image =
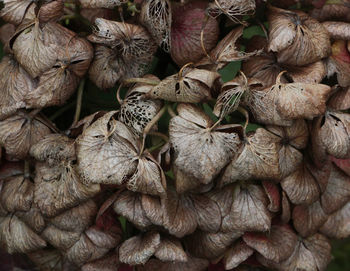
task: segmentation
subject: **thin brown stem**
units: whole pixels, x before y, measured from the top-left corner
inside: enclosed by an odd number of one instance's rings
[[[172,106],[168,106],[167,109],[169,114],[172,118],[177,116],[177,115],[171,107]]]
[[[162,133],[154,131],[150,132],[149,131],[148,135],[156,136],[160,138],[166,142],[170,141],[169,140],[169,137]]]
[[[73,126],[78,122],[80,117],[82,104],[83,92],[85,84],[85,77],[80,83],[78,90],[77,97],[76,108],[73,123],[71,126]]]
[[[120,96],[120,92],[122,88],[123,84],[124,83],[120,83],[120,84],[117,90],[116,95],[117,100],[120,105],[122,105],[123,101]]]
[[[209,15],[206,15],[205,18],[205,20],[202,25],[200,37],[201,47],[205,55],[210,59],[211,59],[211,58],[207,51],[205,47],[204,40],[204,30],[206,26],[209,19]]]
[[[240,106],[237,108],[237,112],[238,111],[244,115],[246,119],[246,121],[244,127],[244,131],[245,131],[249,123],[249,115],[248,111],[244,108]]]
[[[181,80],[183,76],[183,73],[184,69],[188,67],[189,66],[193,65],[195,63],[192,62],[190,62],[188,63],[183,66],[182,67],[179,72],[178,75],[178,80]]]

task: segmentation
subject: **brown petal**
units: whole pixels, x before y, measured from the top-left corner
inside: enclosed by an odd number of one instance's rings
[[[10,52],[10,47],[9,42],[11,38],[14,34],[16,29],[15,25],[8,23],[6,23],[0,27],[0,41],[3,45],[3,51],[6,52]]]
[[[288,223],[291,217],[291,210],[290,203],[286,194],[283,190],[282,192],[282,208],[281,219],[282,223]]]
[[[170,35],[172,20],[171,3],[167,0],[152,0],[148,1],[143,1],[142,4],[140,18],[141,23],[145,26],[152,35],[158,45],[162,47],[166,52],[170,52],[171,43],[170,40],[171,39]]]
[[[350,86],[346,88],[339,88],[337,92],[331,96],[331,97],[328,101],[328,107],[334,110],[346,110],[350,108]]]
[[[143,210],[143,207],[141,201],[141,194],[130,192],[132,191],[125,190],[119,194],[119,196],[115,202],[113,208],[116,213],[125,217],[137,227],[143,229],[153,224],[150,221],[147,217],[145,212],[144,209],[149,210],[146,206]],[[153,210],[151,211],[157,212],[157,210]]]
[[[191,199],[187,196],[183,195],[177,195],[175,191],[168,189],[167,194],[167,198],[161,198],[163,212],[164,226],[169,232],[171,234],[179,238],[181,238],[186,235],[194,232],[197,226],[197,216],[196,211],[193,206]]]
[[[115,271],[118,267],[120,264],[119,257],[117,253],[111,253],[104,257],[95,261],[84,264],[81,269],[83,271],[96,271],[100,270],[107,271]]]
[[[27,253],[36,250],[40,249],[46,246],[46,242],[31,230],[25,223],[18,219],[15,215],[4,217],[0,217],[0,242],[2,247],[9,253]]]
[[[329,237],[335,239],[340,239],[347,238],[350,234],[349,220],[350,210],[350,203],[347,203],[346,205],[342,207],[343,208],[334,213],[329,216],[327,221],[323,225],[320,230],[320,232]]]
[[[268,210],[271,212],[278,212],[280,209],[280,203],[281,199],[280,192],[277,185],[270,181],[262,181],[262,185],[267,196],[268,196],[269,200]]]
[[[94,245],[99,248],[111,249],[116,247],[120,242],[122,240],[121,231],[119,227],[115,227],[111,229],[113,230],[100,229],[100,227],[94,225],[88,229],[87,229],[85,233],[87,237],[91,240]]]
[[[180,104],[177,109],[180,115],[171,119],[169,128],[170,142],[175,150],[175,166],[179,168],[184,174],[189,174],[200,181],[201,183],[208,184],[214,177],[218,175],[221,170],[230,160],[238,149],[240,142],[238,134],[221,131],[219,129],[209,130],[210,125],[204,125],[209,123],[208,117],[196,107],[188,104]],[[193,115],[192,119],[188,118]]]
[[[294,204],[310,204],[316,201],[320,195],[320,190],[317,178],[312,174],[311,169],[306,166],[305,162],[301,164],[297,170],[288,176],[284,178],[281,182],[281,186],[288,196],[289,200]]]
[[[325,213],[330,214],[338,210],[348,202],[350,197],[350,177],[348,176],[336,167],[332,165],[331,167],[331,171],[327,187],[323,194],[321,196],[321,204]]]
[[[156,270],[161,271],[203,271],[207,270],[209,264],[208,260],[199,258],[196,258],[189,256],[188,261],[183,263],[181,262],[174,262],[176,263],[168,262],[164,262],[154,259],[149,260],[144,266],[139,266],[135,269],[138,271],[152,271]]]
[[[211,199],[217,203],[220,209],[222,217],[224,217],[230,213],[231,207],[233,203],[233,196],[235,188],[235,186],[233,185],[229,185],[224,187],[224,189],[218,189],[209,191],[206,195],[207,196]]]
[[[316,83],[316,84],[321,82],[324,77],[326,77],[327,73],[325,65],[322,61],[319,61],[303,66],[283,67],[288,70],[288,76],[292,77],[293,82],[304,83],[309,83],[311,84]]]
[[[230,270],[237,267],[243,262],[249,258],[254,252],[254,250],[244,243],[245,242],[240,241],[232,247],[226,252],[224,257],[223,259],[223,263],[225,267],[225,270]]]
[[[294,228],[298,231],[301,236],[306,237],[315,234],[319,229],[326,221],[328,217],[325,213],[319,201],[317,201],[309,205],[301,205],[294,207],[293,212],[293,222]]]
[[[119,251],[119,257],[121,262],[126,263],[132,265],[145,264],[148,260],[156,251],[160,244],[160,237],[159,233],[155,232],[149,232],[142,235],[135,236],[127,240],[120,246]]]
[[[13,113],[20,108],[24,108],[26,105],[24,101],[24,97],[34,89],[34,82],[28,74],[12,57],[8,56],[4,56],[0,63],[0,86],[2,97],[0,104],[0,118],[5,117]]]
[[[316,270],[325,271],[327,266],[331,259],[331,247],[329,241],[323,235],[319,234],[315,234],[315,235],[299,241],[295,247],[294,251],[290,257],[286,260],[280,263],[269,262],[265,260],[260,260],[264,264],[268,263],[270,266],[282,271],[290,271],[299,270],[312,271]]]
[[[183,74],[175,74],[165,78],[148,93],[148,97],[155,99],[163,99],[169,101],[176,102],[197,103],[211,99],[211,95],[210,90],[214,84],[215,81],[220,77],[218,73],[205,70],[201,69],[191,68],[187,68],[183,71],[179,73]]]
[[[153,87],[153,85],[139,83],[130,89],[126,97],[121,105],[119,116],[119,120],[125,124],[135,132],[136,134],[141,135],[143,131],[146,126],[155,116],[160,110],[162,105],[161,101],[158,100],[146,99],[144,94],[150,91]],[[150,79],[155,81],[159,81],[158,77],[146,75],[144,78]]]
[[[340,3],[332,4],[326,4],[322,6],[315,8],[310,12],[311,16],[315,18],[320,21],[331,20],[341,20],[348,21],[349,23],[350,19],[349,13],[350,11],[350,7],[346,6],[346,2],[338,2]]]
[[[350,23],[332,21],[322,22],[323,28],[324,26],[327,30],[331,38],[335,40],[350,40]]]
[[[38,22],[23,31],[17,36],[13,43],[12,48],[16,59],[25,69],[30,75],[34,78],[38,76],[42,73],[50,68],[55,64],[57,57],[57,38],[56,33],[59,29],[58,24],[50,23],[47,24],[41,29]]]
[[[188,261],[187,255],[182,246],[180,240],[177,239],[169,236],[170,237],[165,237],[161,236],[161,241],[157,249],[154,254],[154,256],[164,262],[187,262],[187,259]]]
[[[134,134],[122,123],[114,119],[115,111],[111,111],[100,118],[84,131],[82,135],[76,140],[77,146],[78,169],[85,182],[112,184],[121,184],[127,176],[131,175],[135,170],[137,166],[136,157],[138,157],[137,140]]]
[[[262,255],[266,258],[275,262],[280,262],[287,259],[292,254],[294,249],[297,244],[298,238],[294,232],[289,225],[273,225],[269,233],[264,234],[260,233],[247,233],[243,236],[243,240],[251,247],[258,251]]]
[[[161,204],[160,198],[151,196],[144,194],[141,196],[141,200],[142,208],[147,217],[151,222],[152,224],[157,225],[163,225],[164,221],[163,220],[163,212]]]
[[[21,111],[19,111],[14,115],[0,122],[0,144],[6,149],[6,153],[11,156],[21,159],[27,157],[30,147],[34,144],[41,140],[47,134],[52,133],[45,123],[41,118],[37,116],[33,117],[26,113]]]
[[[210,52],[209,57],[205,57],[200,61],[195,66],[206,68],[213,68],[214,70],[218,70],[222,68],[232,61],[237,61],[246,60],[253,56],[259,55],[261,52],[261,50],[257,50],[246,53],[239,50],[239,46],[236,41],[242,36],[244,27],[240,26],[235,28],[220,41],[214,49]]]
[[[15,25],[19,25],[22,21],[26,12],[27,11],[29,7],[33,2],[32,0],[26,0],[22,1],[14,0],[5,0],[3,9],[0,11],[0,15],[4,21],[11,23]]]
[[[201,194],[195,195],[197,194],[194,194],[190,196],[192,200],[193,206],[196,211],[197,215],[197,219],[198,227],[199,228],[204,231],[211,232],[217,232],[220,228],[222,219],[220,209],[216,202],[207,197]]]
[[[63,160],[75,160],[75,155],[74,140],[71,139],[64,135],[58,134],[49,134],[37,143],[32,146],[30,150],[30,154],[36,159],[43,162],[46,162],[51,165],[58,164]]]
[[[44,239],[54,247],[61,250],[66,250],[73,246],[77,241],[78,243],[81,233],[82,232],[73,232],[61,230],[56,227],[52,225],[48,225],[44,230],[41,235]]]
[[[126,185],[129,190],[136,192],[140,192],[145,194],[161,196],[165,194],[166,186],[166,180],[163,171],[160,166],[156,161],[151,155],[152,154],[146,153],[142,158],[138,160],[138,165],[136,170],[133,176],[131,176]]]
[[[235,23],[241,23],[241,22],[237,17],[237,16],[248,15],[254,14],[255,9],[256,5],[255,6],[255,1],[250,0],[246,1],[237,1],[233,2],[226,0],[219,0],[209,6],[209,10],[208,11],[209,15],[216,17],[217,16],[223,13],[224,14]]]
[[[312,119],[317,116],[324,114],[326,107],[326,101],[331,90],[329,86],[321,84],[308,84],[298,83],[282,84],[278,83],[272,88],[279,88],[278,95],[276,101],[277,110],[281,114],[283,118],[290,119],[299,119],[301,118]]]
[[[62,0],[56,0],[52,1],[45,3],[41,6],[37,16],[41,24],[42,23],[46,23],[50,21],[56,21],[60,19],[63,15],[64,1]]]
[[[312,63],[328,56],[331,53],[330,40],[327,30],[316,20],[310,17],[306,14],[300,11],[294,12],[271,7],[268,18],[270,24],[269,35],[269,51],[277,52],[278,62],[286,64],[300,66]]]
[[[23,175],[15,176],[4,182],[0,195],[0,200],[1,204],[6,210],[10,212],[21,211],[28,211],[31,207],[33,199],[33,190],[34,186],[32,182],[31,182],[29,178],[25,178]]]
[[[50,219],[49,218],[49,222],[56,227],[61,230],[68,231],[82,232],[88,228],[93,222],[97,212],[97,206],[93,200],[88,200],[87,202],[79,204],[78,206],[70,209]]]
[[[123,63],[118,58],[116,53],[111,49],[105,46],[101,45],[96,45],[94,54],[94,58],[90,66],[89,73],[89,77],[94,83],[98,87],[102,89],[110,88],[114,86],[117,82],[125,73],[122,67]]]
[[[16,214],[17,217],[24,222],[33,230],[37,233],[39,233],[43,231],[46,226],[46,222],[43,216],[38,208],[33,204],[32,205],[29,211],[17,211]]]
[[[271,226],[271,216],[267,208],[268,202],[267,196],[264,191],[260,186],[254,185],[248,185],[245,187],[236,186],[236,188],[233,196],[234,200],[229,215],[224,218],[222,224],[222,230],[226,232],[229,231],[268,231]]]
[[[41,270],[50,270],[55,271],[70,270],[74,271],[78,268],[71,263],[69,263],[63,259],[61,252],[59,250],[50,248],[51,249],[48,249],[38,250],[27,254],[28,258],[35,264],[35,266]]]
[[[80,3],[83,8],[105,8],[112,9],[116,7],[116,6],[120,6],[121,4],[125,2],[126,1],[120,0],[107,0],[109,1],[101,0],[79,0]]]
[[[278,179],[280,175],[278,160],[278,153],[277,144],[272,142],[271,138],[277,137],[263,128],[258,128],[255,133],[248,135],[245,141],[245,145],[242,151],[237,158],[232,161],[226,168],[221,180],[221,184],[225,184],[234,182],[238,180],[261,179]]]
[[[63,165],[52,167],[44,163],[37,162],[36,167],[36,172],[34,194],[34,201],[40,209],[43,214],[51,217],[71,207],[75,206],[97,194],[100,190],[100,186],[96,184],[84,185],[78,175],[74,166],[69,163]]]
[[[229,232],[225,233],[221,232],[215,233],[210,233],[202,231],[197,230],[196,232],[186,237],[185,242],[187,248],[191,254],[197,257],[205,258],[210,259],[214,259],[223,254],[228,247],[237,239],[244,233],[238,231],[234,232]]]

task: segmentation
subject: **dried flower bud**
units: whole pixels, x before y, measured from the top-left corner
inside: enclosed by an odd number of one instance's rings
[[[189,104],[179,104],[177,108],[179,115],[171,119],[169,126],[169,130],[170,142],[175,151],[175,156],[174,165],[180,169],[184,173],[189,175],[204,184],[210,183],[214,177],[218,175],[222,168],[229,163],[239,148],[240,142],[239,136],[235,133],[220,127],[213,128],[213,123],[207,115],[196,107]]]
[[[227,0],[215,0],[214,3],[209,4],[209,8],[208,12],[210,16],[216,17],[220,15],[220,14],[224,14],[230,18],[233,22],[241,23],[241,21],[236,17],[238,16],[247,15],[251,15],[254,13],[256,5],[254,0],[237,0],[233,1]]]
[[[175,74],[164,79],[148,93],[148,97],[155,99],[163,99],[169,101],[176,102],[197,103],[212,99],[210,89],[213,87],[214,83],[220,76],[217,72],[213,72],[202,69],[191,68],[185,67],[180,70],[179,74]]]
[[[172,18],[171,4],[169,0],[144,0],[142,3],[140,18],[141,23],[146,26],[148,30],[152,35],[157,44],[163,48],[166,52],[170,52],[171,44],[171,38],[170,34],[171,30]]]
[[[45,123],[46,123],[41,117],[37,116],[33,116],[23,111],[18,111],[16,114],[0,122],[0,144],[5,148],[8,155],[21,159],[27,157],[30,147],[34,144],[38,142],[48,134],[52,132]]]
[[[314,19],[310,17],[306,14],[300,11],[289,11],[271,7],[269,14],[269,21],[270,25],[269,34],[269,43],[268,50],[279,53],[277,55],[278,62],[286,64],[299,66],[309,64],[328,56],[331,52],[330,41],[327,30],[319,23]]]
[[[173,11],[173,19],[171,33],[171,55],[173,59],[180,67],[190,62],[196,63],[205,56],[201,43],[201,38],[203,38],[203,45],[206,51],[208,52],[213,49],[217,42],[219,33],[219,27],[217,21],[212,18],[206,18],[205,9],[208,3],[196,1],[198,2],[191,2],[184,5],[174,6]],[[201,33],[203,30],[203,37],[201,37]]]

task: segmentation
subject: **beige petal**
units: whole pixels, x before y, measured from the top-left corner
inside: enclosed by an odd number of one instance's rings
[[[229,185],[224,187],[224,189],[214,189],[205,194],[207,196],[211,199],[217,203],[220,209],[222,217],[224,217],[229,214],[233,201],[233,196],[235,188],[235,186],[233,185]]]
[[[301,236],[306,237],[315,234],[326,221],[329,216],[324,212],[322,206],[318,200],[310,205],[301,205],[294,207],[292,215],[293,217],[293,222],[294,228],[298,231]]]
[[[1,16],[4,21],[11,23],[15,25],[19,25],[21,23],[28,8],[33,2],[32,0],[26,0],[22,1],[14,0],[4,0],[3,2],[4,6],[0,13],[0,18]]]
[[[151,0],[149,1],[144,1],[142,2],[140,18],[141,23],[145,26],[152,35],[156,42],[160,46],[167,52],[169,52],[171,47],[170,38],[172,19],[171,5],[170,1],[166,0]]]
[[[43,214],[51,217],[71,207],[77,206],[79,203],[83,202],[97,194],[100,190],[100,185],[94,184],[86,185],[82,183],[80,178],[77,173],[75,167],[68,163],[59,166],[51,167],[45,163],[37,162],[36,167],[36,172],[34,194],[34,201],[40,209]]]
[[[18,175],[20,176],[15,176],[5,181],[2,187],[0,195],[0,200],[1,204],[6,210],[10,212],[21,211],[28,211],[31,207],[33,200],[33,194],[34,186],[30,179],[26,178],[22,175]]]
[[[94,225],[85,231],[86,235],[89,239],[96,247],[101,248],[111,249],[116,247],[120,242],[122,239],[121,229],[118,227],[112,227],[111,229],[105,228],[101,228],[97,226]]]
[[[41,235],[44,239],[54,247],[61,250],[66,250],[72,247],[75,243],[79,241],[81,234],[81,232],[69,231],[61,230],[56,227],[52,225],[48,225],[44,230]]]
[[[40,249],[46,246],[46,242],[39,236],[32,231],[25,223],[18,219],[15,215],[4,217],[0,217],[0,243],[3,248],[10,254],[15,253],[27,253],[36,250]]]
[[[155,225],[163,225],[164,222],[163,217],[163,211],[160,198],[151,196],[144,194],[141,196],[141,200],[142,208],[148,219]]]
[[[330,238],[336,239],[340,239],[347,238],[350,234],[350,223],[349,219],[350,211],[350,203],[347,203],[346,205],[336,212],[330,215],[324,225],[321,227],[320,232],[329,237]]]
[[[197,257],[210,259],[214,259],[222,255],[225,251],[234,241],[240,237],[243,233],[238,231],[234,232],[229,232],[225,233],[221,232],[215,233],[210,233],[202,231],[197,231],[185,238],[185,244],[191,254]]]
[[[45,219],[38,208],[37,208],[33,203],[29,211],[17,211],[16,214],[17,217],[24,222],[33,230],[37,233],[39,233],[43,231],[46,226],[46,222]]]
[[[148,260],[156,251],[160,244],[160,237],[159,233],[155,232],[149,232],[142,235],[135,236],[127,240],[120,246],[119,251],[119,257],[121,262],[131,265],[145,264]]]
[[[192,120],[188,120],[186,116],[181,116],[186,114],[185,111],[190,111],[195,109],[195,107],[187,104],[182,104],[177,107],[180,115],[171,119],[169,128],[170,142],[175,150],[175,166],[185,174],[189,174],[197,179],[202,183],[207,184],[212,181],[213,178],[218,175],[221,170],[230,160],[238,149],[240,143],[239,136],[235,133],[225,132],[218,129],[211,130],[206,127],[200,126]],[[197,110],[195,114],[197,119],[203,118],[202,123],[206,123],[205,117],[201,117],[205,114]]]
[[[247,245],[243,242],[241,241],[236,244],[227,251],[223,259],[223,263],[225,267],[225,270],[230,270],[237,267],[254,253],[254,250],[252,249]]]
[[[211,96],[210,90],[214,83],[219,77],[219,75],[217,72],[213,72],[201,69],[188,68],[183,71],[181,75],[177,74],[172,75],[164,79],[148,93],[148,97],[155,99],[163,99],[169,101],[176,102],[197,103],[212,99]]]
[[[186,253],[183,248],[181,243],[178,239],[168,236],[170,237],[165,237],[161,236],[161,241],[156,251],[155,250],[154,256],[164,262],[187,262],[188,258]]]
[[[0,122],[0,144],[6,149],[6,153],[11,156],[21,159],[27,157],[30,147],[34,144],[41,140],[47,134],[51,133],[50,129],[43,123],[45,123],[39,116],[33,117],[26,113],[21,111],[19,111],[14,115]]]
[[[82,135],[76,141],[77,147],[78,169],[85,182],[91,183],[120,184],[125,180],[125,178],[134,172],[137,166],[136,158],[138,155],[137,140],[134,134],[122,123],[113,118],[115,111],[111,111],[100,118],[84,131]]]
[[[246,187],[242,187],[236,186],[236,188],[233,196],[234,200],[229,215],[224,218],[222,224],[222,230],[226,232],[229,231],[268,231],[271,226],[271,215],[267,209],[268,201],[267,197],[262,187],[255,185],[247,185]]]
[[[143,206],[144,200],[141,204],[141,194],[131,192],[131,191],[126,190],[121,192],[118,197],[113,206],[113,208],[116,213],[125,217],[137,227],[143,229],[147,227],[152,225],[149,219],[148,219],[144,210],[148,210],[154,212],[158,212],[155,210],[150,210],[145,206]]]
[[[221,179],[221,184],[231,183],[239,180],[260,179],[279,179],[280,173],[278,162],[278,147],[276,143],[272,143],[271,137],[277,137],[263,128],[258,128],[255,133],[247,136],[244,148],[237,158],[232,161],[226,168]]]

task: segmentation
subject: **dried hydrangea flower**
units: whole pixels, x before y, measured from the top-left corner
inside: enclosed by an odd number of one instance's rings
[[[312,63],[328,56],[331,52],[330,39],[327,31],[320,23],[303,12],[299,11],[291,11],[270,7],[268,18],[270,24],[269,35],[269,43],[268,50],[277,53],[278,62],[286,64],[299,66]]]
[[[179,104],[177,108],[179,115],[171,119],[169,126],[170,143],[175,151],[175,156],[174,165],[180,169],[184,174],[189,175],[205,185],[211,182],[214,177],[218,175],[223,167],[228,164],[238,150],[239,149],[240,141],[238,134],[230,131],[229,127],[216,127],[208,116],[198,108],[189,104]]]
[[[338,111],[342,110],[346,110],[350,108],[350,86],[346,88],[337,87],[335,88],[336,92],[330,97],[327,103],[328,108]]]
[[[178,74],[175,74],[165,78],[159,84],[152,88],[152,90],[148,92],[148,97],[155,99],[163,99],[169,101],[176,102],[197,103],[212,99],[210,90],[213,86],[215,82],[220,76],[217,72],[213,72],[206,70],[202,69],[190,68],[185,65]]]
[[[207,6],[207,2],[191,2],[184,5],[174,5],[173,10],[173,19],[171,33],[171,55],[176,64],[182,66],[190,62],[196,63],[198,61],[202,59],[205,54],[214,48],[217,43],[219,34],[219,26],[217,21],[213,18],[206,18],[205,9]]]
[[[253,56],[259,55],[261,52],[261,50],[257,50],[247,53],[240,51],[237,42],[238,39],[242,36],[244,28],[245,27],[241,26],[234,29],[225,36],[208,55],[198,62],[197,61],[196,66],[204,68],[208,68],[212,70],[218,70],[224,67],[228,64],[233,61],[239,61],[248,59]]]
[[[230,18],[233,22],[241,23],[241,21],[236,17],[246,15],[251,15],[254,13],[256,5],[254,0],[236,0],[232,1],[228,0],[215,0],[214,2],[209,5],[209,9],[208,12],[210,16],[216,17],[220,15],[220,14],[224,14]]]
[[[350,3],[349,0],[343,0],[339,1],[335,1],[335,3],[327,3],[327,1],[321,1],[320,5],[315,5],[315,7],[310,13],[311,16],[320,21],[333,20],[339,20],[343,21],[350,22],[350,7],[347,5]]]
[[[31,114],[24,111],[18,111],[16,114],[11,116],[0,122],[0,143],[6,150],[8,155],[21,159],[27,157],[31,146],[41,140],[45,136],[51,132],[46,123],[41,117],[37,115],[33,116]]]
[[[171,44],[171,37],[170,35],[171,31],[172,17],[171,4],[169,0],[144,0],[142,3],[140,18],[141,23],[145,26],[152,35],[158,45],[162,47],[166,52],[170,52]]]
[[[120,106],[119,120],[128,126],[135,134],[140,135],[142,134],[146,126],[156,115],[160,110],[162,105],[162,101],[151,99],[146,99],[145,94],[149,92],[154,86],[146,83],[138,83],[128,90],[125,98]],[[150,79],[156,81],[154,82],[160,81],[157,77],[150,75],[146,75],[144,78]]]

